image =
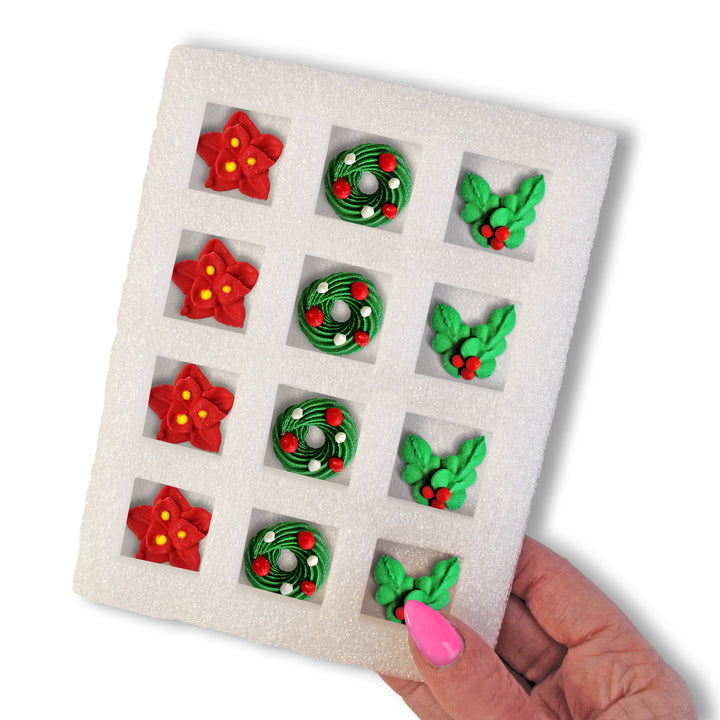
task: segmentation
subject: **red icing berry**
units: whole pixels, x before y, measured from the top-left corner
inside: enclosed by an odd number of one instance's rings
[[[433,499],[430,504],[434,508],[441,509],[445,509],[445,502],[441,501],[437,499]]]
[[[332,471],[338,473],[342,471],[344,467],[344,462],[341,458],[337,457],[331,457],[328,461],[328,465]]]
[[[264,556],[260,555],[253,560],[252,564],[252,568],[256,575],[261,576],[265,576],[269,573],[271,568],[269,560]]]
[[[504,226],[499,226],[501,227],[496,228],[494,234],[496,239],[500,240],[504,243],[510,236],[510,232],[508,228]]]
[[[398,210],[397,206],[391,203],[386,203],[380,208],[384,216],[391,220],[395,218],[398,214]]]
[[[489,238],[493,237],[493,231],[492,227],[488,224],[484,224],[480,229],[480,233],[484,238],[489,239]]]
[[[456,354],[451,358],[451,362],[454,367],[458,368],[458,369],[463,367],[465,363],[461,355],[457,354]]]
[[[500,240],[496,238],[493,238],[489,243],[492,249],[496,250],[500,250],[504,248],[505,244],[503,240]]]
[[[316,585],[313,581],[306,580],[301,582],[300,587],[301,591],[307,596],[312,596],[316,591]]]
[[[367,298],[369,292],[366,283],[360,281],[356,281],[351,284],[350,289],[352,295],[356,300],[361,301]]]
[[[464,367],[460,370],[460,374],[464,379],[468,380],[472,380],[475,376],[475,372],[472,371],[466,367]]]
[[[342,200],[347,198],[351,193],[351,187],[349,182],[344,178],[340,178],[333,183],[332,188],[334,194],[338,199]]]
[[[476,372],[480,368],[481,364],[479,358],[475,356],[471,356],[466,359],[465,363],[465,367],[472,372]]]
[[[299,531],[297,538],[298,545],[303,549],[308,550],[315,546],[315,537],[313,533],[309,531]]]
[[[282,450],[288,453],[293,453],[297,450],[299,443],[297,438],[294,434],[290,432],[286,432],[280,439],[280,446]]]
[[[426,485],[421,489],[421,493],[424,498],[429,500],[433,498],[435,494],[433,489],[430,485]]]
[[[364,347],[368,345],[369,341],[370,341],[369,334],[363,331],[357,331],[353,337],[355,341],[360,347]]]
[[[327,423],[331,426],[336,427],[340,425],[343,421],[343,416],[342,411],[338,408],[333,407],[327,409],[325,413],[325,418]]]
[[[378,163],[381,169],[386,172],[391,172],[395,169],[397,165],[397,161],[395,155],[391,153],[382,153],[378,159]]]
[[[316,306],[312,306],[306,311],[305,318],[308,324],[312,327],[319,327],[323,323],[324,319],[324,315],[321,309]]]
[[[443,488],[439,488],[435,494],[435,498],[442,503],[446,503],[450,499],[451,495],[451,491],[446,487],[441,487]]]
[[[395,609],[394,614],[397,619],[404,622],[405,619],[404,608],[403,606],[399,606],[399,607]]]

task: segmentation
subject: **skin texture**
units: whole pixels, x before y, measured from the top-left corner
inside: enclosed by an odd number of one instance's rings
[[[444,668],[431,665],[409,639],[412,655],[424,682],[382,676],[385,681],[422,720],[660,720],[694,720],[697,716],[691,696],[683,680],[671,669],[617,607],[605,595],[567,561],[533,539],[525,537],[510,598],[495,650],[491,649],[471,628],[453,617],[446,616],[462,638],[464,650],[459,659]]]

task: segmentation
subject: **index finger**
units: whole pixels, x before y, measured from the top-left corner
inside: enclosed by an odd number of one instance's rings
[[[629,621],[614,603],[568,561],[540,543],[526,536],[520,553],[512,589],[512,593],[524,601],[536,620],[549,636],[568,647],[577,646],[596,636],[609,627],[630,625]]]

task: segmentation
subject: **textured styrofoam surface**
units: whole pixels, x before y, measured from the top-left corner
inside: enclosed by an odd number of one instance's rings
[[[462,572],[448,609],[493,642],[497,636],[555,405],[615,143],[613,132],[495,106],[303,67],[190,48],[177,48],[171,56],[148,168],[108,376],[105,405],[82,530],[75,589],[91,599],[158,617],[178,619],[310,654],[409,677],[415,676],[402,626],[386,621],[373,598],[372,566],[382,552],[394,554],[412,574],[426,573],[437,559],[457,554]],[[413,196],[398,220],[380,228],[367,228],[338,220],[325,202],[322,180],[327,160],[346,146],[382,139],[402,152],[413,172]],[[379,285],[386,310],[381,332],[367,350],[345,358],[316,352],[296,329],[296,298],[310,279],[345,269],[358,269]],[[351,409],[359,427],[358,451],[351,465],[331,482],[284,472],[271,451],[269,436],[277,412],[292,402],[317,395],[337,398]],[[263,526],[292,517],[320,527],[331,549],[331,572],[322,591],[306,603],[255,589],[245,579],[241,561],[248,539]],[[247,321],[241,330],[180,317],[182,298],[170,279],[175,261],[194,257],[209,238],[219,236],[238,259],[251,261],[260,271],[258,283],[247,298]],[[286,147],[270,173],[271,193],[267,203],[203,188],[207,168],[194,151],[201,131],[220,130],[234,108],[247,111],[261,131],[278,135]],[[184,362],[197,363],[212,382],[235,393],[235,405],[222,424],[223,444],[218,455],[155,440],[156,420],[146,405],[151,386],[171,381]],[[124,526],[129,506],[149,502],[162,484],[173,485],[214,513],[198,573],[134,559],[133,538]],[[518,253],[484,251],[459,217],[458,185],[469,169],[485,176],[497,193],[511,192],[521,178],[543,172],[548,189]],[[512,301],[518,320],[496,371],[488,380],[458,381],[448,376],[430,345],[429,316],[439,300],[455,306],[467,323],[485,322],[489,310]],[[464,438],[484,434],[489,452],[460,511],[439,511],[416,504],[400,476],[399,448],[408,432],[421,433],[439,455],[453,453]]]

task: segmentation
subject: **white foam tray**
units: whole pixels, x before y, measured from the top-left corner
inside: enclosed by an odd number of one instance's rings
[[[412,575],[426,574],[440,557],[459,556],[461,571],[448,610],[476,628],[491,644],[497,637],[556,402],[615,143],[614,132],[488,104],[246,56],[182,47],[172,52],[157,121],[109,369],[104,410],[82,528],[75,588],[88,598],[155,617],[176,619],[313,655],[415,678],[403,626],[388,621],[374,599],[373,566],[381,553],[393,554]],[[398,219],[380,228],[367,228],[337,219],[325,200],[322,181],[327,161],[343,148],[379,139],[403,152],[415,180],[411,200]],[[366,350],[343,358],[323,354],[311,346],[297,328],[295,303],[305,285],[322,274],[357,269],[375,282],[385,301],[385,318],[380,334]],[[277,413],[292,402],[315,396],[334,397],[350,408],[359,426],[358,452],[349,467],[330,482],[284,472],[273,454],[269,436]],[[300,519],[322,529],[333,559],[327,584],[306,602],[254,589],[245,578],[241,560],[248,540],[259,529],[283,519]],[[182,295],[170,280],[174,262],[196,256],[211,237],[221,238],[237,259],[252,262],[260,271],[258,283],[246,299],[247,319],[242,330],[181,317]],[[271,193],[267,202],[204,189],[207,168],[194,150],[200,133],[219,130],[234,109],[246,110],[261,131],[278,135],[286,147],[270,173]],[[212,382],[235,393],[235,405],[222,424],[223,442],[218,455],[155,440],[158,422],[146,404],[151,386],[171,381],[187,362],[198,364]],[[150,502],[162,484],[173,485],[214,514],[198,573],[134,559],[138,542],[124,525],[129,507]],[[479,248],[460,216],[459,184],[469,170],[481,174],[499,194],[513,191],[522,178],[543,172],[547,190],[521,248],[500,253]],[[514,302],[518,321],[495,373],[484,382],[451,379],[430,344],[429,318],[438,300],[454,306],[468,324],[484,322],[493,308]],[[484,434],[489,450],[463,508],[450,512],[419,506],[401,478],[400,446],[409,431],[422,435],[439,455],[455,453],[462,439]]]

